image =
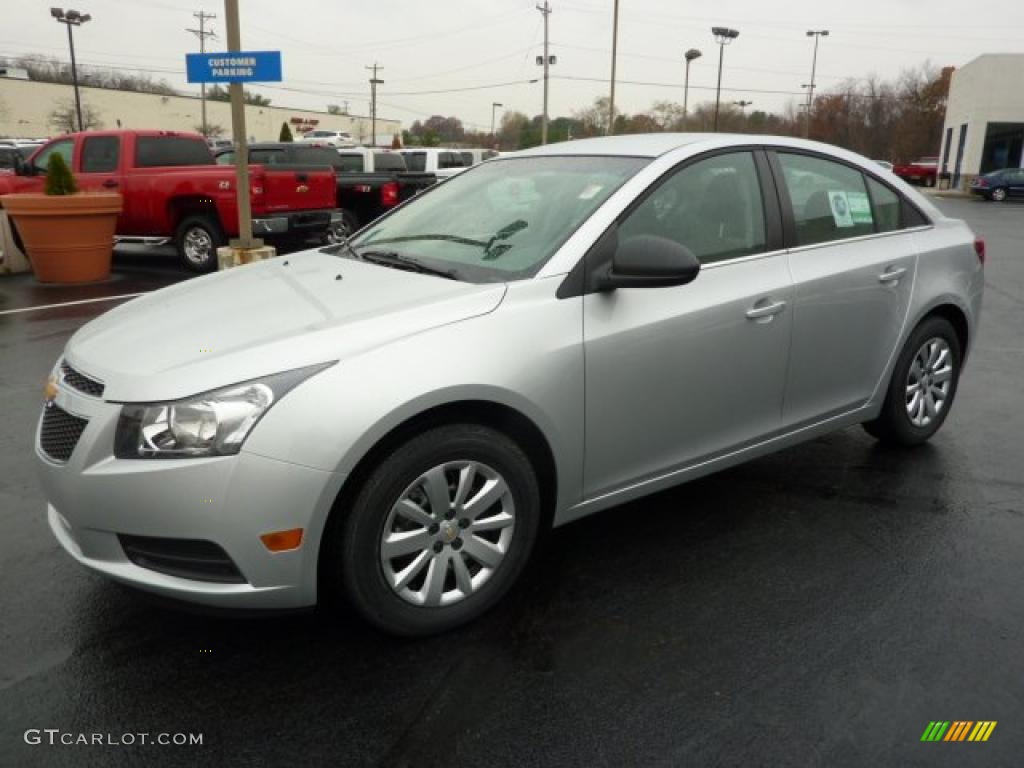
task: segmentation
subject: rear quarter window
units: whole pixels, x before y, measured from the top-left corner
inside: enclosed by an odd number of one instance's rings
[[[375,171],[403,171],[407,170],[406,162],[402,155],[398,153],[379,152],[374,154]]]
[[[179,166],[212,165],[214,161],[212,154],[204,141],[185,137],[167,136],[145,136],[137,138],[135,165],[141,168]]]
[[[364,169],[364,160],[361,154],[339,154],[339,163],[334,166],[343,172],[362,172]]]
[[[422,172],[426,170],[426,152],[410,152],[404,154],[408,170],[415,172]]]

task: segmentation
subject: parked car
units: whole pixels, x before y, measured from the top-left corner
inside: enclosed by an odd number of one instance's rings
[[[355,146],[355,143],[350,133],[342,131],[315,129],[305,133],[299,138],[295,140],[298,142],[311,143],[334,147],[344,147]]]
[[[48,158],[55,152],[63,155],[82,189],[119,190],[125,199],[117,227],[118,240],[130,242],[174,242],[184,266],[195,271],[208,271],[217,268],[216,249],[239,232],[234,170],[217,166],[205,141],[200,134],[124,130],[75,133],[51,141],[36,150],[18,174],[0,177],[0,193],[42,191]],[[330,228],[335,206],[335,176],[326,168],[299,175],[292,171],[256,167],[250,174],[254,234],[272,241],[289,241],[324,235]]]
[[[400,150],[405,159],[407,167],[411,171],[433,173],[440,180],[446,179],[459,173],[472,165],[468,159],[464,158],[460,150],[440,148],[407,148]]]
[[[17,146],[0,144],[0,171],[11,172],[15,172],[18,168],[22,167],[27,158],[35,151],[37,145],[27,145]]]
[[[4,139],[0,139],[0,146],[29,147],[35,147],[45,143],[46,139],[16,138],[8,138]]]
[[[445,630],[474,618],[495,604],[519,577],[544,530],[859,422],[880,441],[911,447],[932,438],[948,416],[977,327],[984,283],[984,246],[963,222],[948,218],[916,191],[857,154],[801,139],[713,134],[655,134],[598,138],[548,145],[480,164],[372,223],[347,242],[206,277],[131,300],[84,326],[70,339],[54,369],[35,440],[50,527],[63,548],[83,565],[128,585],[197,603],[236,608],[295,608],[343,594],[369,621],[390,632],[412,635]],[[627,529],[642,530],[643,509],[631,506]]]
[[[1011,197],[1024,197],[1024,168],[1009,168],[995,171],[976,177],[971,184],[970,189],[972,193],[983,197],[988,200],[1000,202],[1004,201]]]
[[[250,162],[276,167],[287,166],[295,170],[304,167],[330,165],[336,173],[336,205],[340,215],[329,232],[329,239],[337,242],[407,199],[435,184],[437,180],[435,174],[407,172],[403,155],[395,152],[362,148],[336,149],[325,146],[285,142],[281,143],[261,143],[250,145]],[[217,152],[216,158],[219,163],[234,162],[235,150]]]
[[[469,149],[463,149],[459,150],[465,163],[469,166],[477,164],[485,160],[491,159],[500,155],[498,151],[491,149],[471,148]]]
[[[933,187],[936,183],[938,168],[938,157],[926,157],[907,164],[897,164],[891,170],[897,176],[912,184],[918,184],[928,187]]]
[[[234,144],[233,140],[225,138],[208,138],[207,143],[211,150],[215,152],[225,149],[233,148]]]

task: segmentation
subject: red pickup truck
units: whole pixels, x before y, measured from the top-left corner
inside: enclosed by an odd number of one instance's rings
[[[933,187],[936,183],[939,157],[925,157],[907,164],[899,164],[893,167],[892,172],[899,177],[912,184],[918,184],[928,187]]]
[[[0,194],[42,191],[48,158],[55,152],[63,155],[82,190],[117,190],[124,196],[124,207],[117,224],[117,242],[173,242],[185,267],[198,272],[216,269],[216,249],[238,234],[236,182],[234,169],[217,164],[202,135],[168,131],[88,131],[66,135],[44,144],[11,174],[0,175]],[[326,235],[336,214],[336,176],[330,167],[295,170],[277,170],[258,166],[249,166],[254,235],[270,240],[296,241]]]

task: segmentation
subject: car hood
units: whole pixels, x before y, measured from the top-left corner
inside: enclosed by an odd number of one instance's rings
[[[68,364],[106,384],[104,399],[115,401],[154,401],[175,399],[285,370],[348,358],[399,338],[494,311],[507,290],[504,284],[472,284],[350,260],[317,251],[308,251],[187,281],[127,302],[82,327],[69,341],[64,354]]]

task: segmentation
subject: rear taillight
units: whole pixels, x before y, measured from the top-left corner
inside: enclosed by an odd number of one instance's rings
[[[985,178],[980,178],[975,181],[976,186],[983,188],[988,186],[988,182]]]
[[[397,205],[399,201],[399,186],[397,182],[386,182],[381,188],[381,202],[384,207],[391,207]]]
[[[983,238],[977,237],[974,241],[974,249],[980,264],[984,265],[986,262],[986,245]]]

